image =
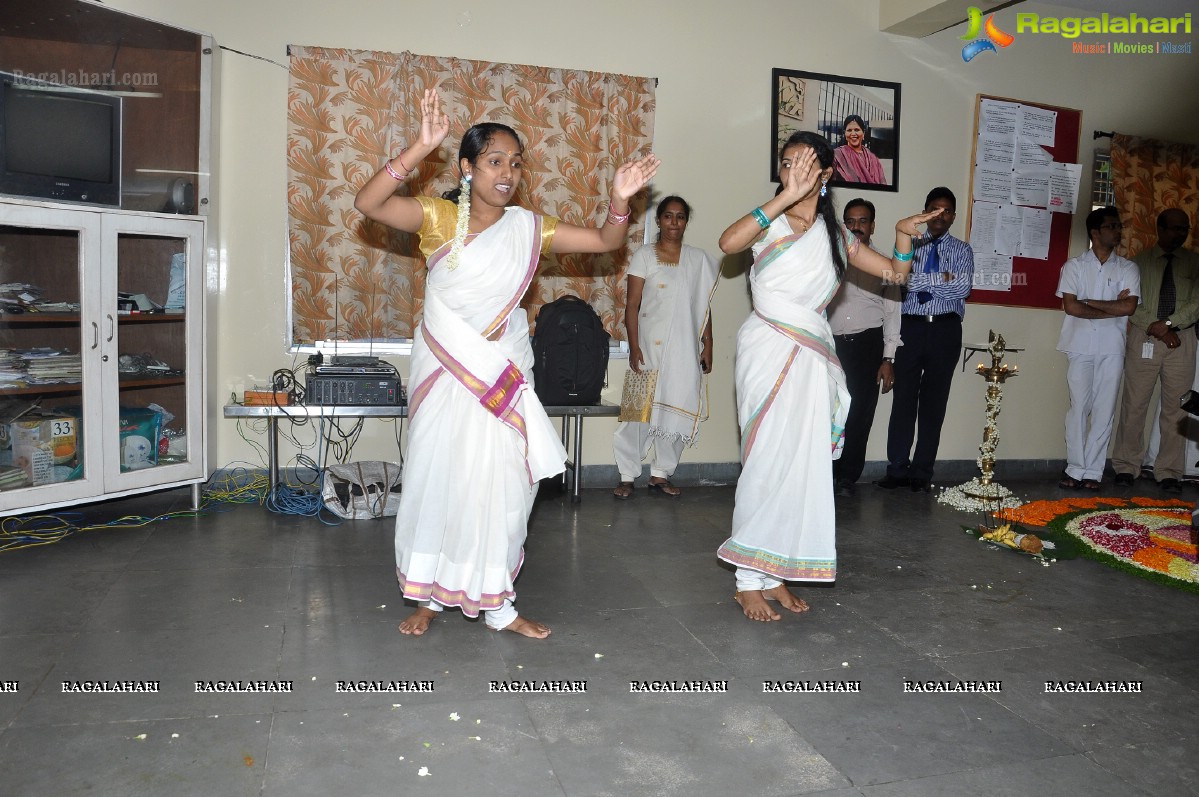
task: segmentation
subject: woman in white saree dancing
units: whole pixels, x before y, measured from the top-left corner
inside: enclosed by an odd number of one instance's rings
[[[422,122],[418,140],[391,160],[360,189],[354,206],[367,217],[399,230],[417,234],[428,265],[424,315],[414,340],[411,362],[408,455],[396,529],[397,574],[404,598],[417,602],[417,609],[399,625],[403,634],[422,635],[443,607],[458,607],[470,618],[484,612],[487,626],[537,638],[549,636],[550,628],[515,612],[513,583],[522,563],[527,524],[539,480],[563,472],[565,452],[530,383],[533,360],[525,311],[518,305],[534,276],[541,253],[598,253],[617,249],[626,239],[630,199],[650,181],[659,162],[652,154],[620,167],[613,178],[607,220],[601,229],[574,226],[509,204],[518,190],[523,149],[515,130],[498,123],[475,124],[463,137],[458,164],[463,179],[457,205],[448,199],[397,196],[396,188],[422,160],[437,150],[449,132],[449,121],[436,90],[429,89],[421,100]]]
[[[755,257],[750,276],[754,311],[738,332],[735,373],[743,468],[737,487],[731,535],[716,554],[736,567],[737,600],[748,618],[762,622],[782,619],[767,601],[773,600],[794,613],[809,608],[786,587],[785,581],[834,581],[836,576],[835,527],[831,459],[839,457],[849,396],[824,309],[835,294],[847,264],[885,279],[903,278],[909,271],[916,228],[940,211],[912,216],[897,223],[893,258],[878,254],[841,228],[827,183],[833,172],[833,151],[827,140],[816,134],[803,131],[793,134],[781,149],[780,193],[730,226],[719,239],[722,251],[729,255],[751,247]]]

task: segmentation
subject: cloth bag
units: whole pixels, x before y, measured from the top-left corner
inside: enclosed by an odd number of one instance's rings
[[[383,461],[365,461],[353,463],[328,465],[325,469],[322,482],[322,499],[327,510],[339,517],[352,520],[382,518],[396,515],[398,511],[402,481],[402,465]]]
[[[637,373],[630,368],[625,375],[621,404],[621,410],[618,420],[624,422],[632,422],[649,423],[657,384],[658,370],[643,370]]]

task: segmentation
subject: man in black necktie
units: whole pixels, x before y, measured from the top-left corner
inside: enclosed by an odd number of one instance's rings
[[[1185,450],[1183,430],[1186,414],[1179,405],[1181,397],[1191,389],[1195,373],[1196,333],[1193,327],[1199,316],[1199,256],[1183,247],[1190,233],[1190,220],[1182,210],[1166,209],[1157,218],[1158,244],[1133,258],[1141,273],[1142,302],[1131,317],[1126,347],[1120,415],[1111,456],[1117,485],[1130,486],[1139,472],[1144,454],[1145,417],[1154,388],[1161,381],[1160,448],[1153,472],[1163,490],[1173,493],[1181,492]]]

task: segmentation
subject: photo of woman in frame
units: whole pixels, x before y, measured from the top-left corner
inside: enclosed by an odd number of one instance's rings
[[[826,138],[835,149],[835,164],[830,186],[886,191],[898,191],[899,162],[900,85],[896,83],[775,68],[772,72],[772,154],[794,132],[804,130],[814,132]],[[778,181],[776,158],[772,157],[771,180]]]

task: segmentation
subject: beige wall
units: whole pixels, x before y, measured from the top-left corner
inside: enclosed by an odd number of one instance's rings
[[[1093,145],[1089,132],[1097,128],[1199,143],[1199,101],[1186,79],[1196,73],[1194,56],[1125,57],[1072,55],[1067,40],[1047,35],[1021,35],[1009,49],[963,64],[958,38],[964,25],[916,41],[878,32],[876,0],[841,2],[806,0],[605,0],[601,2],[547,2],[543,0],[412,2],[353,0],[338,4],[308,0],[109,0],[108,6],[214,35],[218,44],[275,61],[271,63],[225,51],[220,55],[219,212],[219,268],[209,277],[214,315],[208,373],[215,449],[209,452],[210,468],[258,458],[219,411],[231,393],[268,380],[273,369],[293,364],[286,349],[285,296],[285,48],[288,43],[424,53],[654,76],[659,77],[655,148],[663,161],[656,187],[686,196],[697,208],[686,240],[717,254],[716,239],[727,224],[772,195],[766,164],[770,69],[780,67],[896,81],[902,83],[901,193],[866,193],[878,205],[881,239],[897,217],[918,210],[929,187],[945,184],[966,200],[975,96],[978,92],[1082,109],[1081,161],[1089,166]],[[969,305],[964,340],[982,341],[991,327],[1028,350],[1019,356],[1021,376],[1006,391],[1001,423],[1000,459],[1064,458],[1062,423],[1066,404],[1063,356],[1054,351],[1061,312]],[[744,279],[725,278],[715,300],[716,362],[711,384],[712,414],[698,447],[684,455],[687,462],[731,462],[739,459],[731,369],[736,330],[749,309]],[[942,459],[974,459],[981,436],[984,388],[977,377],[961,373],[955,381],[941,446]],[[391,428],[374,422],[355,458],[396,458]],[[610,462],[611,420],[588,423],[586,464]],[[883,460],[889,397],[883,397],[868,457]],[[617,399],[624,361],[617,361],[606,398]],[[1082,215],[1076,217],[1071,253],[1083,247]],[[1027,4],[1020,9],[1063,16],[1067,11]],[[964,211],[952,231],[964,236]]]

